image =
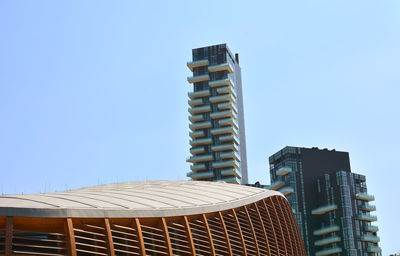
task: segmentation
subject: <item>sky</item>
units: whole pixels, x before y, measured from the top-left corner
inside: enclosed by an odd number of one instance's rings
[[[398,239],[400,203],[398,186],[400,178],[399,165],[394,161],[400,154],[400,0],[272,1],[93,1],[36,1],[2,0],[0,7],[0,193],[27,193],[55,191],[110,182],[169,179],[185,179],[188,171],[189,141],[187,93],[192,89],[185,78],[191,74],[185,63],[191,60],[191,49],[214,44],[227,43],[231,51],[239,53],[242,72],[249,178],[251,182],[269,183],[268,157],[287,145],[326,148],[350,152],[352,171],[366,175],[369,193],[375,195],[383,256],[400,250]]]

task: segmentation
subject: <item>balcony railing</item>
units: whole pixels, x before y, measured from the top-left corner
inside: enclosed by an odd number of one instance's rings
[[[212,161],[213,160],[213,156],[210,154],[208,155],[203,155],[197,156],[193,156],[187,159],[187,162],[195,163],[202,162]]]
[[[376,206],[374,205],[366,204],[362,206],[362,210],[368,212],[376,211]]]
[[[341,241],[341,238],[338,236],[333,236],[325,238],[318,240],[317,239],[314,243],[315,246],[323,246],[334,243],[337,243]]]
[[[230,152],[220,153],[220,158],[223,159],[235,159],[235,160],[240,162],[240,157],[238,153],[233,151]]]
[[[239,145],[239,140],[237,136],[235,135],[229,134],[231,135],[228,135],[220,136],[219,139],[220,142],[230,142],[232,141],[238,145]]]
[[[372,222],[377,221],[377,217],[369,214],[359,214],[359,220],[363,221]]]
[[[237,116],[235,112],[231,110],[226,110],[222,111],[214,112],[210,114],[210,118],[212,119],[229,118],[227,117],[233,118],[237,118]]]
[[[209,99],[211,103],[228,102],[228,101],[234,103],[236,103],[236,101],[235,97],[231,94],[223,94],[225,95],[214,96],[209,98]]]
[[[213,168],[226,168],[228,167],[239,168],[240,166],[239,162],[235,160],[228,160],[224,161],[220,161],[212,163]]]
[[[340,227],[336,225],[333,225],[329,226],[318,229],[313,232],[313,235],[318,236],[325,235],[331,233],[336,232],[340,230]]]
[[[192,107],[200,105],[204,104],[203,103],[203,99],[199,98],[195,98],[197,99],[192,99],[188,100],[188,104]]]
[[[189,177],[193,179],[210,178],[214,177],[214,175],[213,171],[208,171],[204,172],[191,172],[187,173],[187,177]]]
[[[279,176],[284,176],[292,172],[292,169],[289,167],[281,167],[276,171],[276,175]]]
[[[205,152],[205,148],[203,147],[194,147],[190,149],[190,153],[193,155],[200,154]]]
[[[238,111],[237,108],[235,104],[231,102],[224,102],[226,103],[221,103],[217,105],[218,109],[221,110],[225,109],[229,109],[233,110],[237,115]]]
[[[238,152],[239,150],[238,146],[234,143],[224,143],[226,144],[216,145],[211,147],[212,151],[216,151],[216,152],[220,151],[224,151],[231,150]]]
[[[212,138],[203,138],[201,139],[195,139],[190,141],[190,145],[192,146],[203,145],[209,145],[213,143]]]
[[[211,91],[207,89],[205,90],[197,91],[193,92],[189,92],[188,95],[188,97],[192,99],[195,98],[203,97],[207,97],[211,95],[210,92]]]
[[[205,131],[196,131],[194,132],[190,132],[189,135],[192,139],[194,138],[203,137],[205,135],[204,132]]]
[[[322,215],[328,213],[328,212],[336,210],[338,208],[336,204],[330,204],[332,205],[328,205],[317,208],[312,210],[312,215]]]
[[[204,113],[211,112],[211,108],[210,105],[202,105],[204,106],[199,106],[188,108],[188,112],[193,115],[194,114]]]
[[[229,177],[223,177],[219,180],[229,183],[238,184],[240,184],[240,179],[236,177],[230,176],[232,177],[227,176]]]
[[[331,248],[321,250],[316,252],[315,256],[322,256],[335,255],[341,253],[342,253],[342,248],[336,246]]]
[[[234,168],[229,168],[231,169],[227,169],[221,170],[221,176],[234,176],[238,178],[241,178],[241,175],[238,169]]]
[[[202,82],[205,81],[209,81],[210,79],[210,78],[208,74],[203,74],[205,75],[199,75],[186,78],[188,79],[186,80],[190,83]]]
[[[206,168],[205,164],[194,164],[190,166],[190,168],[193,172],[202,171],[200,170],[205,170]]]
[[[366,225],[364,229],[365,229],[365,231],[374,233],[379,231],[379,230],[378,226],[370,225]]]
[[[233,68],[231,64],[229,63],[224,63],[222,64],[211,66],[208,67],[208,71],[210,72],[227,71],[230,73],[232,73],[234,69]]]
[[[375,199],[373,195],[370,195],[366,193],[359,193],[355,195],[356,199],[369,202],[370,201],[374,201]]]
[[[223,126],[227,125],[231,125],[235,127],[237,130],[239,127],[238,122],[233,118],[229,118],[225,119],[222,119],[218,121],[219,125]]]
[[[206,121],[204,122],[194,123],[189,125],[189,128],[193,131],[199,129],[211,128],[212,126],[211,122],[210,121]]]
[[[222,86],[226,86],[226,85],[230,86],[234,86],[234,83],[232,79],[228,78],[224,79],[211,81],[208,82],[210,83],[208,83],[211,88]]]
[[[218,88],[217,91],[218,94],[230,94],[234,96],[236,99],[237,97],[236,93],[233,88],[234,87],[229,86],[225,86],[225,87]]]
[[[228,134],[232,134],[238,136],[238,131],[232,126],[228,126],[230,127],[217,128],[211,129],[211,134],[214,135]]]
[[[199,115],[193,115],[189,116],[189,119],[192,123],[200,121],[204,121],[204,116],[201,114],[197,114]]]
[[[277,181],[268,186],[268,189],[273,190],[277,190],[284,186],[285,184],[285,182],[283,181]]]
[[[187,62],[187,65],[190,70],[193,71],[193,68],[205,66],[208,66],[209,65],[209,61],[206,59],[202,60],[200,60],[189,62]]]
[[[367,248],[367,252],[370,253],[380,254],[381,252],[381,248],[378,246],[368,246]]]
[[[277,190],[285,196],[289,195],[293,193],[294,193],[294,189],[292,187],[288,186],[284,187],[279,190]]]
[[[380,240],[379,236],[371,235],[362,235],[361,237],[361,241],[373,243],[378,243]]]

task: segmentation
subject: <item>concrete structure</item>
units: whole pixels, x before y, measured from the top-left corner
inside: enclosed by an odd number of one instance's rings
[[[192,61],[187,63],[194,76],[188,77],[188,82],[193,85],[193,92],[189,92],[189,111],[191,156],[186,160],[192,164],[190,172],[186,175],[194,180],[213,181],[222,180],[231,183],[248,184],[245,130],[243,108],[241,73],[238,54],[234,57],[226,45],[222,44],[192,50]]]
[[[350,172],[349,153],[332,150],[312,148],[286,147],[269,158],[270,166],[271,184],[268,189],[279,191],[286,196],[291,206],[302,235],[308,255],[322,256],[327,255],[347,255],[351,256],[380,255],[381,250],[378,244],[379,239],[377,235],[378,227],[371,224],[378,218],[371,214],[375,210],[375,206],[370,204],[374,197],[368,194],[365,176]]]
[[[299,232],[289,205],[285,198],[278,192],[238,185],[216,182],[180,181],[158,181],[160,182],[124,183],[98,186],[62,192],[30,195],[6,195],[0,197],[0,255],[161,255],[306,255]]]

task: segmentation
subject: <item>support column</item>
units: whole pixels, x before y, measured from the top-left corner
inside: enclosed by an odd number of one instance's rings
[[[222,213],[221,212],[217,212],[219,213],[219,217],[221,221],[221,223],[223,227],[226,239],[227,247],[228,245],[229,255],[233,256],[232,250],[230,242],[228,233],[226,227],[223,217]]]
[[[140,250],[141,256],[146,256],[146,253],[144,243],[141,227],[140,222],[138,218],[135,218],[135,222],[137,234]]]
[[[269,245],[269,241],[265,227],[265,225],[261,216],[261,214],[258,208],[258,206],[255,202],[254,205],[254,206],[256,210],[258,216],[262,227],[262,231],[263,230],[266,242],[267,243],[268,253],[271,254],[270,248]]]
[[[76,250],[75,235],[74,237],[73,223],[71,218],[67,218],[66,221],[66,230],[68,242],[68,247],[69,255],[72,256],[76,256],[77,254]]]
[[[167,245],[167,252],[169,256],[173,256],[172,248],[169,235],[167,224],[165,219],[163,216],[162,220],[162,224],[164,233],[165,241]]]
[[[233,215],[237,225],[240,236],[242,243],[244,252],[244,256],[247,256],[247,252],[245,242],[241,229],[237,216],[235,209],[232,209]]]
[[[206,230],[208,234],[210,244],[210,248],[212,255],[213,256],[215,256],[215,249],[213,243],[211,232],[209,227],[207,219],[205,215],[206,214],[202,214],[203,220]]]
[[[190,245],[192,255],[194,256],[196,255],[195,248],[193,241],[193,239],[190,227],[187,216],[182,217],[184,218],[184,225],[185,223],[186,232],[188,236],[188,241]]]
[[[109,219],[107,218],[104,219],[105,222],[106,236],[108,248],[108,252],[109,256],[115,256],[114,244],[113,242],[111,228],[110,226]]]

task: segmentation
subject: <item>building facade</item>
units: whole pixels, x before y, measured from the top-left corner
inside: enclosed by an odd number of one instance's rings
[[[186,175],[193,180],[212,181],[222,180],[229,183],[244,184],[248,183],[245,133],[241,73],[238,54],[234,56],[225,44],[192,49],[192,61],[187,63],[194,76],[188,77],[188,81],[193,87],[193,91],[188,93],[189,98],[190,142],[190,157],[186,160],[191,163],[190,170]]]
[[[291,206],[303,238],[308,256],[340,255],[353,256],[381,255],[381,250],[379,246],[378,227],[372,224],[378,218],[371,214],[375,210],[375,206],[370,204],[375,198],[367,193],[366,178],[362,175],[351,172],[348,152],[341,152],[332,150],[312,148],[286,147],[269,158],[271,183],[269,188],[283,193],[287,198]]]
[[[106,256],[153,255],[180,255],[184,256],[207,255],[235,256],[239,255],[264,256],[288,255],[305,256],[305,251],[299,231],[287,200],[278,192],[227,183],[186,181],[160,181],[158,182],[136,182],[104,185],[69,191],[31,195],[10,195],[0,196],[0,255],[56,255],[83,256],[102,255]]]

